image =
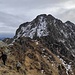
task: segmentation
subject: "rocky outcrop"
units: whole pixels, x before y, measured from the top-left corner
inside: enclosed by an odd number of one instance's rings
[[[7,44],[2,41],[0,41],[0,47],[7,46]]]

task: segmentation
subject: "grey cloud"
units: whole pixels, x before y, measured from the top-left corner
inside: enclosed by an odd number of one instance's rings
[[[0,0],[0,23],[5,23],[3,24],[4,28],[6,25],[7,27],[5,29],[6,31],[8,26],[9,28],[8,34],[9,32],[11,33],[15,33],[15,31],[19,26],[20,24],[24,22],[33,20],[37,15],[42,14],[51,14],[57,18],[61,19],[62,21],[71,20],[73,22],[75,22],[74,19],[75,19],[74,15],[75,9],[74,10],[75,6],[75,0]],[[3,30],[0,30],[0,31],[4,32],[2,31],[6,32]],[[0,26],[2,25],[2,24],[0,24]],[[1,27],[0,28],[1,29]]]
[[[75,18],[74,13],[75,15],[75,9],[70,9],[68,10],[64,10],[64,12],[63,12],[58,15],[57,16],[61,19],[62,19],[63,22],[68,21],[68,20],[74,23],[75,23]]]
[[[30,11],[39,10],[46,9],[50,8],[48,9],[51,10],[53,8],[57,9],[55,8],[57,7],[61,9],[63,6],[65,9],[64,4],[68,2],[70,2],[68,1],[74,2],[74,0],[2,0],[3,6],[6,6],[2,9],[1,10],[8,13],[12,14],[16,15],[14,14],[18,15],[22,15],[23,13],[23,15],[29,13],[29,12],[33,13]],[[36,13],[33,12],[35,15]],[[17,12],[16,13],[16,11],[17,11]],[[39,11],[37,11],[37,12],[38,12]]]
[[[1,23],[5,23],[5,25],[10,26],[15,26],[16,28],[15,23],[17,26],[17,24],[22,22],[24,20],[21,19],[17,16],[16,16],[9,14],[1,12],[0,13],[0,21]]]
[[[15,7],[13,8],[26,9],[28,10],[29,8],[31,10],[37,8],[35,9],[39,9],[48,7],[52,8],[50,7],[56,6],[60,4],[64,4],[66,2],[71,0],[2,0],[1,4],[2,2],[4,6],[5,5],[7,7],[12,8]],[[73,1],[74,0],[72,0],[72,1]]]

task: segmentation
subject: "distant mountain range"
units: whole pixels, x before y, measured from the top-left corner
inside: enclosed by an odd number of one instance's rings
[[[0,40],[3,40],[5,38],[0,38]]]
[[[6,38],[13,38],[14,36],[14,34],[6,33],[0,33],[0,40],[2,40]]]

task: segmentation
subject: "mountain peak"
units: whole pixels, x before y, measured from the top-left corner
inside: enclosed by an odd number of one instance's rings
[[[59,60],[63,61],[61,62],[64,66],[64,68],[66,72],[65,73],[67,74],[62,73],[62,75],[70,75],[69,73],[69,69],[70,70],[72,74],[71,75],[73,75],[73,70],[71,65],[73,65],[75,61],[75,24],[71,23],[73,22],[68,21],[64,23],[62,21],[55,18],[51,15],[41,14],[42,15],[38,15],[33,21],[26,23],[21,24],[21,25],[16,32],[16,38],[13,39],[15,39],[14,42],[15,40],[14,44],[16,41],[20,43],[20,45],[24,46],[23,47],[24,48],[26,42],[25,39],[26,38],[28,38],[34,42],[35,42],[33,45],[33,47],[34,47],[35,43],[37,45],[36,47],[38,48],[39,46],[39,50],[42,51],[44,51],[44,49],[41,50],[41,47],[42,49],[44,45],[45,49],[47,47],[51,52],[57,56],[58,56]],[[45,58],[47,58],[45,57],[49,58],[48,54],[50,54],[46,50],[45,52],[41,52],[43,53]],[[35,48],[33,48],[30,46],[32,46],[31,43],[29,48],[31,47],[33,49],[32,52]],[[28,40],[26,45],[29,46]],[[23,41],[22,41],[21,37],[22,39],[23,37]],[[61,69],[60,67],[59,65],[59,69]],[[62,70],[61,70],[60,75],[62,71]],[[24,42],[22,42],[25,41],[25,43]],[[46,52],[46,56],[45,54]],[[61,68],[63,69],[63,67]],[[50,75],[49,73],[48,75]],[[58,73],[57,75],[59,75]],[[21,49],[22,47],[20,48]],[[50,57],[51,59],[51,56]],[[52,65],[53,67],[53,64]]]
[[[49,35],[49,33],[52,29],[50,28],[57,29],[53,27],[56,27],[57,25],[62,27],[63,24],[62,21],[59,20],[54,17],[50,14],[49,15],[43,14],[40,15],[38,15],[33,21],[24,23],[20,25],[21,26],[17,29],[16,33],[16,37],[20,38],[18,37],[22,36],[29,37],[33,39],[34,35],[36,37],[40,37]]]
[[[52,15],[49,14],[50,15],[42,14],[37,16],[37,17],[32,21],[31,22],[27,22],[20,25],[19,29],[17,29],[17,31],[16,31],[16,35],[19,37],[22,35],[22,36],[25,36],[25,37],[30,37],[30,38],[33,38],[34,36],[37,36],[37,37],[47,36],[48,35],[48,27],[49,26],[48,23],[51,23],[52,24],[52,23],[55,23],[56,21],[55,18]],[[53,22],[51,23],[51,22]],[[18,33],[18,35],[17,34]]]
[[[46,18],[53,19],[51,18],[55,19],[54,18],[51,14],[45,15],[47,14],[40,14],[42,15],[38,15],[37,18],[43,17]]]
[[[72,22],[69,21],[65,22],[65,24],[61,20],[59,20],[52,16],[51,14],[47,15],[46,14],[41,14],[41,15],[39,15],[35,19],[30,22],[27,22],[20,25],[20,27],[17,29],[17,31],[16,31],[16,35],[15,35],[18,39],[21,36],[29,37],[33,39],[33,37],[43,37],[43,36],[48,36],[48,35],[51,35],[49,33],[51,33],[52,31],[53,35],[51,36],[56,37],[58,39],[58,35],[60,35],[60,33],[63,33],[63,35],[61,34],[62,36],[64,36],[64,38],[68,38],[68,34],[67,33],[69,33],[67,31],[72,31],[72,30],[75,31],[75,27],[74,27],[75,25]],[[71,28],[71,30],[67,29],[67,31],[65,31],[66,30],[66,26],[67,26]],[[54,31],[58,33],[55,34]],[[59,33],[59,32],[61,32]],[[66,34],[65,33],[66,32]],[[56,35],[56,34],[58,34]],[[65,30],[64,30],[65,29]],[[63,32],[64,31],[64,32]],[[61,36],[60,37],[61,37]]]
[[[70,21],[66,21],[65,24],[69,24],[73,25],[75,24]]]
[[[48,16],[45,14],[41,14],[36,17],[44,16],[43,17]]]
[[[49,19],[50,18],[54,18],[55,19],[51,14],[48,14]]]

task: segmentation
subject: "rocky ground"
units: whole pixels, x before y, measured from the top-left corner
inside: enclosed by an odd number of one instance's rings
[[[8,45],[4,45],[0,47],[0,51],[4,51],[7,55],[8,56],[7,61],[5,67],[3,64],[1,58],[0,61],[0,75],[15,75],[13,74],[18,75],[75,75],[75,70],[74,66],[71,66],[67,64],[65,64],[65,61],[61,58],[59,57],[61,56],[57,56],[54,54],[46,47],[42,44],[41,43],[41,42],[36,40],[32,40],[28,38],[21,38],[19,39],[15,42],[12,44]],[[19,72],[17,71],[16,66],[17,61],[20,61],[21,63],[21,68]]]

